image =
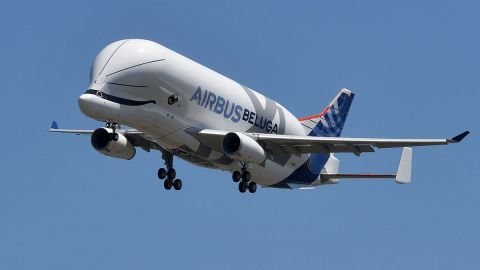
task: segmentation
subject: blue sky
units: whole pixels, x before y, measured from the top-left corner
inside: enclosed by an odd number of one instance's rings
[[[0,175],[0,269],[277,269],[479,269],[480,186],[478,126],[480,22],[478,1],[296,1],[290,4],[273,1],[120,1],[102,2],[86,1],[5,1],[0,10],[0,30],[2,34],[0,75],[3,151]],[[165,191],[161,182],[156,181],[156,170],[162,163],[159,153],[139,151],[133,161],[114,160],[96,153],[91,147],[88,137],[46,134],[52,118],[65,128],[95,128],[102,125],[81,115],[76,100],[88,85],[89,68],[96,54],[109,43],[122,38],[144,38],[156,41],[223,74],[275,99],[300,117],[320,112],[341,87],[347,87],[357,94],[344,130],[343,136],[415,138],[448,137],[467,129],[473,132],[461,145],[414,149],[413,184],[397,185],[388,181],[347,181],[309,191],[261,189],[254,195],[240,194],[227,173],[199,168],[176,159],[177,174],[185,181],[181,192]],[[340,155],[342,172],[395,172],[400,150],[394,149],[361,156]]]

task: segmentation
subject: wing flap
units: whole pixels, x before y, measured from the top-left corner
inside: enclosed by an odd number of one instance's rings
[[[399,147],[416,146],[438,145],[442,145],[455,142],[450,139],[397,139],[373,138],[359,138],[337,137],[322,137],[304,136],[288,135],[266,134],[248,134],[259,140],[280,144],[291,144],[304,145],[323,144],[331,146],[338,145],[370,145],[377,148]]]
[[[375,150],[371,145],[367,145],[337,144],[333,145],[323,144],[318,144],[313,143],[309,144],[292,145],[284,144],[280,145],[283,151],[290,154],[295,154],[316,153],[320,152],[329,153],[353,153],[357,155],[366,152],[375,152]]]

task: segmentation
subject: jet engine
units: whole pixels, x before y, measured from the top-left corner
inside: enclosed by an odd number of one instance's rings
[[[254,163],[258,164],[264,162],[266,158],[266,154],[265,151],[260,144],[250,137],[242,133],[238,132],[230,132],[224,137],[222,145],[223,150],[225,154],[234,159],[250,163]]]
[[[135,145],[134,147],[123,134],[116,132],[109,128],[98,128],[92,133],[91,138],[91,143],[94,148],[101,153],[106,155],[112,157],[128,160],[132,159],[136,153]]]

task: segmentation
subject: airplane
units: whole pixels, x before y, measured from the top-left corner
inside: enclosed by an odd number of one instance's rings
[[[231,172],[233,181],[238,183],[238,191],[255,193],[258,185],[273,188],[296,189],[310,189],[316,186],[338,183],[340,179],[376,178],[392,179],[397,183],[403,184],[411,182],[412,146],[445,145],[462,141],[470,132],[466,131],[450,139],[410,139],[348,138],[340,136],[355,94],[347,89],[342,89],[321,113],[307,117],[297,118],[284,107],[275,101],[204,66],[155,42],[141,39],[127,39],[114,42],[104,48],[95,58],[90,71],[90,84],[85,92],[78,97],[78,104],[82,113],[95,120],[105,122],[105,126],[92,130],[60,129],[55,120],[48,131],[53,132],[89,135],[94,149],[107,156],[127,160],[133,159],[138,147],[146,151],[159,150],[166,167],[158,168],[157,177],[164,181],[164,188],[178,190],[182,189],[182,180],[177,179],[173,161],[175,156],[199,166]],[[397,174],[348,174],[339,172],[340,161],[335,157],[335,153],[352,153],[357,156],[383,148],[403,148]]]

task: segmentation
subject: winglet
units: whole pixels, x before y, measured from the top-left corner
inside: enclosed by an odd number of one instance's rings
[[[411,182],[412,160],[412,148],[408,147],[404,147],[402,153],[399,165],[395,179],[395,182],[401,184],[406,184]]]
[[[51,128],[52,129],[58,129],[58,125],[56,121],[52,121]]]
[[[448,143],[458,143],[462,141],[470,132],[468,131],[466,131],[462,133],[446,141],[448,141]]]

